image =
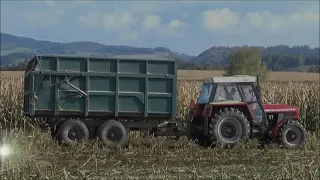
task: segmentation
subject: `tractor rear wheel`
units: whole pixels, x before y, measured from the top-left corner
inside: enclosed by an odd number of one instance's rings
[[[302,124],[297,121],[289,121],[283,125],[279,130],[279,136],[280,144],[282,145],[286,148],[299,148],[303,146],[305,144],[306,140],[306,131]]]
[[[83,142],[88,140],[89,138],[89,131],[87,127],[82,121],[78,120],[69,120],[61,124],[61,126],[59,126],[58,131],[56,134],[56,138],[60,143],[63,142],[67,144],[68,145],[72,145],[78,142]]]
[[[214,142],[216,147],[230,148],[237,144],[240,140],[245,142],[249,140],[250,132],[251,127],[249,122],[242,112],[236,109],[231,108],[227,108],[223,110],[222,110],[217,114],[215,118],[212,118],[209,122],[208,133],[210,137]]]
[[[101,125],[98,130],[98,135],[100,140],[109,148],[115,148],[124,146],[126,140],[127,134],[126,128],[124,126],[121,122],[114,120],[108,120],[108,121]]]

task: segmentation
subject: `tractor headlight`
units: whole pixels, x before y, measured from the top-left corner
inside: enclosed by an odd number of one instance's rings
[[[5,145],[1,145],[0,148],[0,156],[4,157],[10,155],[11,154],[11,150],[10,150],[9,146]]]

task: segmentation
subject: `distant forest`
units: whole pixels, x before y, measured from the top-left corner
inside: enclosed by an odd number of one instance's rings
[[[288,70],[295,71],[304,71],[305,68],[308,67],[307,72],[312,66],[312,70],[319,67],[319,47],[315,48],[309,48],[309,46],[294,46],[292,47],[284,45],[277,45],[279,46],[264,47],[260,47],[261,57],[262,61],[266,64],[269,70],[276,71],[284,71]],[[213,47],[201,53],[194,61],[198,64],[200,64],[203,66],[210,66],[214,64],[219,64],[221,68],[221,66],[227,65],[228,61],[228,54],[236,51],[237,47]]]
[[[140,47],[122,46],[106,45],[93,42],[84,42],[62,43],[39,40],[25,37],[21,37],[3,33],[1,33],[1,70],[21,71],[25,69],[29,59],[30,59],[36,54],[46,54],[69,55],[92,57],[111,57],[115,56],[120,57],[133,57],[142,58],[175,59],[178,64],[178,69],[195,70],[222,70],[228,65],[228,55],[236,51],[240,47],[212,47],[199,54],[198,56],[192,56],[182,53],[176,53],[165,47],[147,48]],[[320,48],[311,48],[305,45],[298,46],[276,45],[278,46],[262,47],[257,47],[260,49],[262,61],[266,64],[269,70],[274,71],[294,71],[315,72],[319,72],[319,66],[320,62],[319,53]]]
[[[183,70],[224,70],[225,66],[213,66],[215,65],[202,66],[194,62],[190,62],[179,59],[176,59],[178,65],[178,69]],[[20,62],[13,65],[5,66],[1,67],[1,70],[6,71],[23,71],[27,68],[28,60],[25,60]],[[296,68],[289,71],[311,72],[313,73],[317,72],[320,73],[320,68],[319,63],[315,66],[316,63],[309,66],[303,66],[295,67],[289,64],[287,67],[292,67]],[[283,64],[279,64],[279,62],[283,62],[285,60],[279,61],[278,61],[280,58],[275,61],[277,66],[274,67],[280,67],[280,69],[274,70],[269,67],[275,65],[273,64],[272,63],[273,59],[266,59],[269,60],[268,66],[270,71],[281,71],[281,67],[284,67]],[[283,59],[283,56],[279,56]],[[276,55],[274,57],[278,58]],[[300,67],[301,69],[298,68]]]

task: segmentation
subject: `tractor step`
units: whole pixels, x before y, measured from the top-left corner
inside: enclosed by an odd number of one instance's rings
[[[258,130],[260,129],[254,128],[253,128],[252,132],[252,136],[255,137],[261,137],[262,135],[260,131]]]
[[[178,128],[178,126],[177,122],[171,122],[167,121],[165,122],[158,125],[157,124],[157,128]]]

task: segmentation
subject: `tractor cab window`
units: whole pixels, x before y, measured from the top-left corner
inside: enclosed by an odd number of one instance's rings
[[[240,89],[242,90],[244,97],[245,101],[250,102],[255,102],[257,101],[254,90],[253,89],[251,85],[240,85]]]
[[[197,103],[201,104],[205,104],[208,103],[210,98],[213,87],[213,84],[204,84],[201,90],[199,98]]]
[[[238,90],[236,86],[237,85],[231,84],[219,84],[217,88],[216,93],[214,99],[215,102],[226,101],[234,101],[232,100],[238,101],[242,101],[242,99]]]

